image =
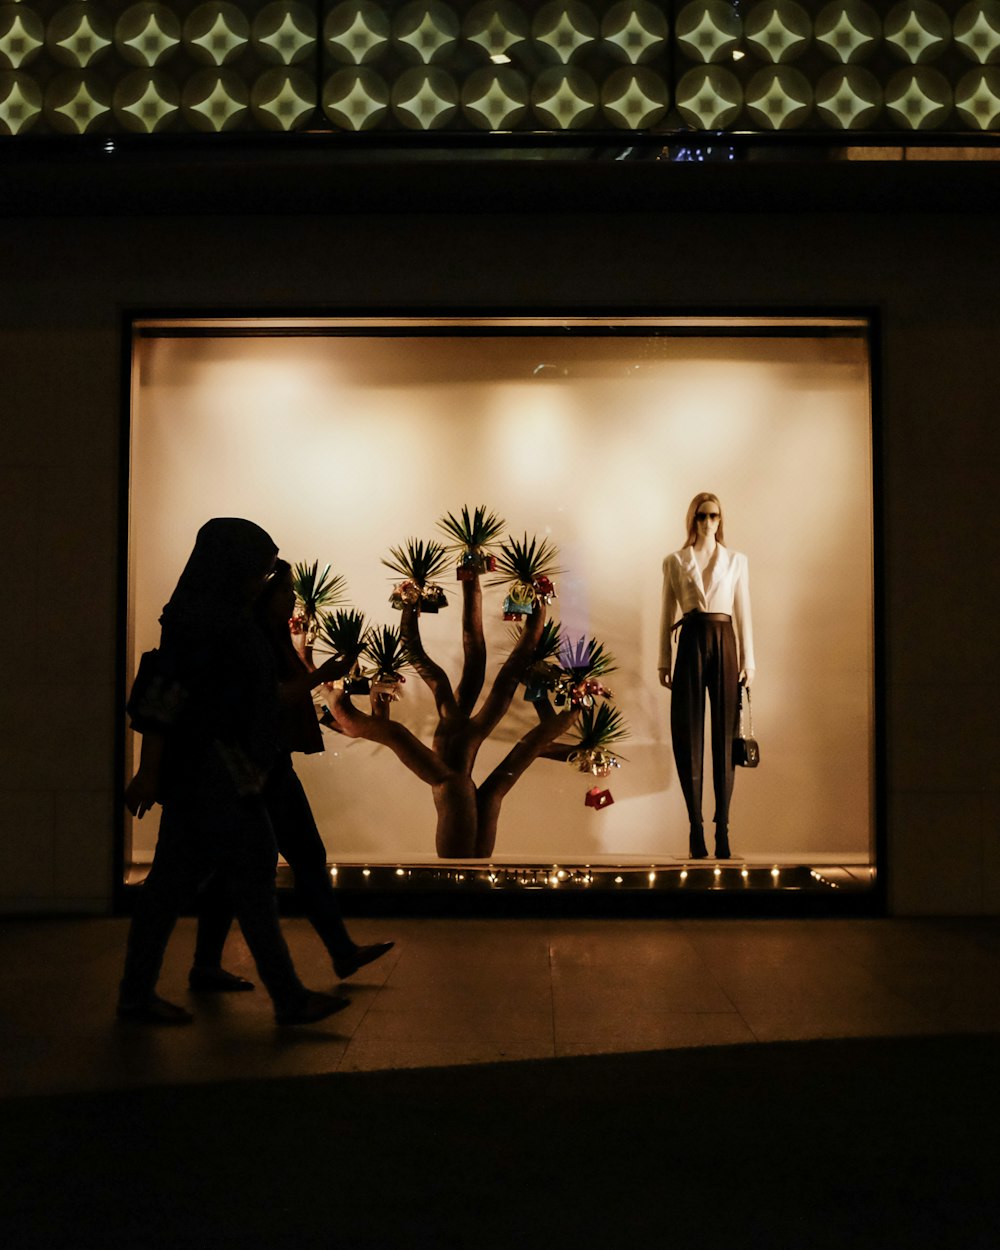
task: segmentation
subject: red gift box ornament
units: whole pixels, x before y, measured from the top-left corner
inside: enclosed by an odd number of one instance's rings
[[[612,804],[614,801],[610,791],[594,787],[587,791],[585,798],[585,806],[600,810]]]

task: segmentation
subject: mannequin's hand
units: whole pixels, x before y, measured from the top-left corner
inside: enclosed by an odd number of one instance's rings
[[[660,684],[667,689],[672,689],[672,682],[669,668],[660,668],[658,671]]]
[[[755,675],[755,670],[751,668],[743,668],[740,673],[739,679],[748,690],[751,686]]]

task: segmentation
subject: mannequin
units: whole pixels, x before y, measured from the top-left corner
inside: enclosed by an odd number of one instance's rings
[[[747,557],[725,547],[722,507],[715,495],[703,491],[692,500],[687,513],[687,540],[683,548],[664,559],[659,680],[671,693],[671,731],[674,757],[690,823],[689,857],[698,859],[708,857],[701,811],[704,749],[705,692],[709,696],[715,805],[715,853],[718,858],[729,858],[729,810],[734,778],[732,743],[737,728],[739,683],[752,685],[754,664]],[[679,633],[672,671],[671,667],[674,633]]]

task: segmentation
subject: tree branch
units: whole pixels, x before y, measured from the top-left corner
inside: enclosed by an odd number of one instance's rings
[[[520,637],[498,673],[480,710],[472,720],[474,731],[480,741],[488,737],[509,708],[519,680],[537,648],[544,625],[546,612],[542,604],[537,604],[535,610],[528,616]]]
[[[486,648],[483,629],[482,596],[479,576],[477,572],[472,580],[462,583],[463,604],[462,621],[462,635],[464,658],[463,670],[457,693],[458,711],[470,716],[484,684],[486,667]]]
[[[429,658],[424,649],[419,629],[419,615],[416,605],[405,604],[402,609],[402,617],[400,631],[401,639],[405,645],[409,662],[431,691],[439,717],[453,716],[455,709],[455,699],[449,678],[443,669]]]
[[[438,756],[403,725],[391,721],[388,717],[388,708],[385,704],[373,715],[366,714],[354,706],[349,696],[340,691],[334,690],[324,697],[338,728],[348,737],[366,739],[388,747],[413,772],[423,781],[432,785],[440,785],[452,776],[452,772]]]

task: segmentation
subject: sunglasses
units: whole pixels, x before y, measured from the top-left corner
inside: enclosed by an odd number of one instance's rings
[[[716,521],[720,519],[721,513],[716,511],[710,512],[700,511],[696,513],[696,521],[701,522],[708,520]]]

